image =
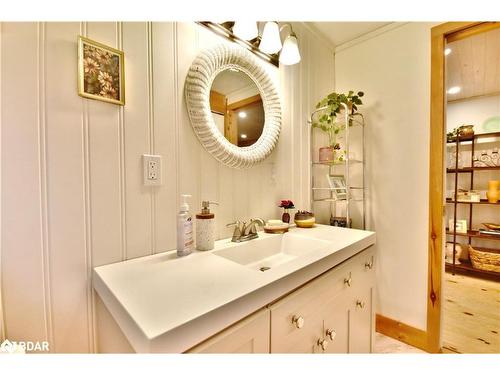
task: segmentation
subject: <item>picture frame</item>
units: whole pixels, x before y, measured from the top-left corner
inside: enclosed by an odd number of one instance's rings
[[[347,199],[347,189],[346,182],[344,176],[340,175],[331,175],[327,174],[326,177],[331,190],[332,190],[337,200]]]
[[[457,219],[456,222],[456,233],[460,233],[465,234],[467,233],[467,220],[463,219]],[[449,231],[452,232],[453,232],[453,224],[454,220],[453,219],[449,219]]]
[[[78,36],[78,94],[82,97],[111,103],[119,105],[125,105],[124,55],[124,52],[82,36]]]

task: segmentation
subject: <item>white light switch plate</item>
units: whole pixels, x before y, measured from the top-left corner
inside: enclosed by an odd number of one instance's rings
[[[162,181],[162,177],[161,172],[162,169],[161,164],[161,155],[151,155],[145,154],[142,155],[143,159],[143,181],[144,185],[149,186],[156,186],[161,185]]]

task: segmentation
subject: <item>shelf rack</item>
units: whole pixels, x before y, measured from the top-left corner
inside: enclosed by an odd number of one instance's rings
[[[492,142],[499,142],[500,132],[477,134],[469,136],[457,136],[447,142],[447,146],[455,146],[455,168],[447,168],[446,173],[454,175],[454,197],[458,197],[458,178],[459,174],[466,173],[470,174],[470,189],[473,190],[474,186],[474,176],[475,172],[488,171],[500,171],[500,166],[490,166],[478,167],[474,166],[474,155],[476,140],[486,138],[497,139]],[[453,244],[454,248],[457,243],[457,237],[466,238],[469,245],[472,245],[472,240],[477,240],[500,241],[500,236],[484,234],[472,228],[473,208],[479,206],[491,206],[495,208],[500,207],[500,202],[496,203],[491,203],[483,199],[478,202],[459,201],[447,198],[445,203],[453,205],[453,219],[454,229],[446,228],[446,236],[453,239],[446,242]],[[457,263],[456,255],[454,250],[452,263],[445,263],[445,270],[454,274],[459,273],[471,275],[500,281],[500,273],[473,268],[471,262],[461,261],[461,263]],[[467,233],[456,232],[457,212],[458,205],[469,205],[469,217]],[[470,142],[471,148],[471,163],[470,167],[466,167],[458,168],[458,159],[461,145]],[[474,245],[474,248],[480,250],[493,250],[487,249]],[[496,247],[493,251],[500,251]]]
[[[365,122],[363,115],[361,113],[349,114],[349,110],[347,104],[341,103],[343,110],[343,119],[345,126],[344,134],[345,136],[345,156],[343,162],[325,162],[315,161],[315,153],[319,150],[314,145],[314,129],[312,125],[314,116],[328,108],[327,106],[319,108],[312,112],[308,121],[310,128],[310,156],[311,160],[310,177],[311,198],[310,203],[312,211],[317,202],[330,202],[330,217],[334,216],[337,210],[336,204],[339,202],[345,202],[346,210],[346,218],[347,226],[349,226],[351,221],[351,202],[362,202],[361,229],[365,229],[366,223],[365,196],[365,161],[360,159],[351,159],[349,150],[351,141],[349,128],[354,126],[362,128],[362,155],[365,159],[365,138],[364,134]],[[336,189],[328,187],[319,187],[315,186],[315,168],[328,168],[328,176],[343,176],[346,183],[346,198],[337,198],[334,192]],[[351,186],[351,167],[354,165],[362,165],[361,186]],[[331,195],[327,198],[316,198],[315,191],[329,191]],[[353,198],[350,193],[355,190],[361,192],[361,198]],[[339,172],[340,167],[344,169]]]

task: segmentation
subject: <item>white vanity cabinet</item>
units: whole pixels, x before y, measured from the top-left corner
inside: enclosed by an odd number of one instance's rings
[[[246,318],[189,351],[201,353],[333,353],[370,353],[372,349],[374,329],[374,310],[373,299],[375,282],[374,255],[373,248],[368,248],[318,277],[279,299],[262,310]]]
[[[270,306],[271,314],[271,353],[303,352],[326,353],[370,353],[372,349],[372,344],[374,328],[374,309],[372,298],[375,282],[373,249],[367,249],[312,281]]]

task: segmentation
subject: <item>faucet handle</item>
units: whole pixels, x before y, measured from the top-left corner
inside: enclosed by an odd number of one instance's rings
[[[232,223],[226,224],[226,227],[230,227],[234,226],[235,228],[232,237],[232,241],[235,242],[241,237],[242,233],[241,226],[241,222],[238,220],[236,220],[236,221]]]
[[[265,222],[263,219],[259,218],[255,218],[251,219],[249,224],[248,227],[249,229],[248,234],[256,234],[257,232],[256,226],[257,224],[263,227],[264,225],[265,227]]]

